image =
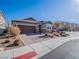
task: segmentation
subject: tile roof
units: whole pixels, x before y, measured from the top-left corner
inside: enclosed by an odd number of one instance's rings
[[[30,23],[37,23],[37,21],[31,17],[30,18],[26,18],[21,20],[11,20],[14,22],[19,22]]]

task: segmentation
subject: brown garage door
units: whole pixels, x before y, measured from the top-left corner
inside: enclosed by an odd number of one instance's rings
[[[24,34],[29,33],[35,33],[36,31],[36,30],[35,26],[29,26],[19,25],[20,30],[21,28],[21,33],[26,33]]]

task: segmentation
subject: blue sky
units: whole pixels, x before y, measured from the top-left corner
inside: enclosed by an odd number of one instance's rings
[[[31,17],[35,18],[36,20],[40,20],[53,21],[57,21],[58,20],[71,22],[74,23],[72,22],[77,23],[79,23],[79,0],[0,0],[0,8],[3,12],[5,16],[6,20],[6,21],[10,21],[14,19],[21,19]]]

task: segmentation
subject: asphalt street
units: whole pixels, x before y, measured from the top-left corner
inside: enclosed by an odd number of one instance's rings
[[[38,59],[79,59],[79,39],[75,39],[77,40],[73,40],[69,41],[62,45],[53,50],[49,53]]]

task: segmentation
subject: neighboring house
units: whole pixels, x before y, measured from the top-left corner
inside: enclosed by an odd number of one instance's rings
[[[0,28],[5,28],[5,20],[3,15],[1,11],[0,13]]]
[[[66,31],[79,31],[79,24],[67,22],[64,22],[60,21],[60,24],[61,22]]]
[[[2,12],[0,10],[0,33],[1,35],[6,28],[5,25],[5,20]]]
[[[79,31],[79,24],[76,24],[76,29],[74,30]]]
[[[30,18],[23,19],[19,20],[12,20],[12,24],[14,21],[20,29],[22,31],[20,32],[24,34],[33,33],[38,33],[39,32],[38,29],[39,29],[38,26],[39,26],[38,22],[34,19],[30,17]]]
[[[52,30],[52,24],[49,20],[48,22],[44,21],[39,21],[40,26],[40,30],[38,30],[42,32],[40,33],[44,33],[48,31],[48,30]]]
[[[60,21],[56,21],[54,22],[53,23],[53,28],[54,26],[55,30],[60,31],[64,31],[65,29],[63,23],[59,22]]]

